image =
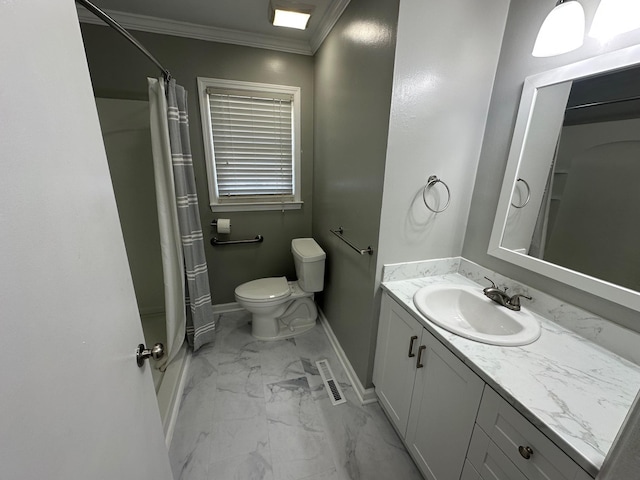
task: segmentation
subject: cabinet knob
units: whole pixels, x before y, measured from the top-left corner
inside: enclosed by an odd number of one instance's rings
[[[518,450],[521,456],[525,459],[530,459],[534,452],[533,451],[531,447],[527,446],[520,446],[519,445]]]
[[[415,340],[419,339],[418,338],[417,336],[413,336],[410,338],[410,342],[408,356],[410,358],[415,356],[415,354],[413,352],[413,348]]]

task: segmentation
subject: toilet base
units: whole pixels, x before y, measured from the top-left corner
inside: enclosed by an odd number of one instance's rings
[[[256,313],[252,313],[252,336],[257,339],[265,341],[270,341],[290,338],[301,334],[311,329],[315,326],[318,314],[316,306],[312,298],[306,297],[297,299],[290,303],[278,317],[260,315]]]

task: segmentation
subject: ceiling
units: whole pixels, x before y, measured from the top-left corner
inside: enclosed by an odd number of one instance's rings
[[[273,0],[274,3],[301,4],[315,6],[307,29],[304,31],[272,26],[268,19],[269,0],[163,0],[89,0],[95,5],[109,15],[127,29],[152,32],[192,38],[264,48],[309,55],[313,55],[349,3],[349,0]],[[77,7],[81,22],[102,24],[104,23],[82,7]]]

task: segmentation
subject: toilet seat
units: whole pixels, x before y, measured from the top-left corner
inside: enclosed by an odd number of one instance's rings
[[[235,290],[235,294],[238,299],[251,302],[269,302],[283,300],[289,297],[291,293],[286,277],[268,277],[247,282],[239,286]]]

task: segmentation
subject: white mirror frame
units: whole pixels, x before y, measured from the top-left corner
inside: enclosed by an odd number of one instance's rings
[[[535,112],[535,105],[539,88],[620,69],[640,63],[640,45],[638,45],[609,53],[528,77],[525,80],[504,178],[488,249],[488,254],[508,262],[637,311],[640,311],[640,292],[636,291],[535,258],[502,247],[501,243],[505,229],[512,196],[514,192],[516,181],[531,119]]]

